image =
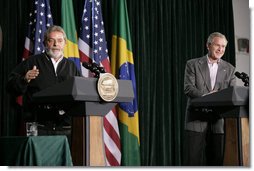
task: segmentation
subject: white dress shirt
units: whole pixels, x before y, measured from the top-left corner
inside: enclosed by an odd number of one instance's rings
[[[215,86],[216,79],[218,68],[218,64],[220,61],[219,59],[216,63],[215,61],[214,63],[209,60],[209,57],[206,58],[208,58],[207,62],[208,60],[208,65],[210,74],[211,86],[212,90],[214,90],[214,86]]]
[[[57,67],[58,65],[63,58],[62,56],[61,58],[60,58],[56,61],[55,62],[54,58],[50,58],[53,64],[56,76],[57,76],[57,71],[56,73]]]

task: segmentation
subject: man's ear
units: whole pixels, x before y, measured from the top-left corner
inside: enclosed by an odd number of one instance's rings
[[[208,43],[207,42],[206,46],[209,51],[209,48],[210,44]]]

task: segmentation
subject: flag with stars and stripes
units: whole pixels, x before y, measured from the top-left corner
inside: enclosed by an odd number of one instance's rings
[[[111,71],[106,39],[104,31],[104,26],[102,17],[101,4],[100,0],[86,0],[85,2],[80,32],[79,43],[78,41],[81,62],[95,62],[100,66],[104,67],[105,71],[110,73]],[[104,148],[105,146],[106,164],[108,166],[119,166],[121,161],[121,149],[119,132],[118,125],[117,114],[115,109],[113,108],[103,119],[104,124],[103,128]],[[83,75],[87,77],[91,76],[86,69],[82,69]]]
[[[27,35],[26,34],[24,49],[22,57],[22,61],[28,58],[29,56],[41,53],[44,51],[44,46],[43,42],[44,38],[44,33],[52,24],[53,26],[53,19],[51,13],[50,7],[49,0],[34,0],[32,6],[31,12],[29,14],[29,19]],[[18,96],[16,102],[20,105],[22,105],[22,96]]]
[[[51,13],[50,7],[49,0],[34,0],[33,3],[32,9],[29,15],[29,19],[28,30],[25,40],[25,47],[23,53],[23,59],[26,59],[28,56],[38,54],[43,52],[44,50],[44,46],[43,42],[44,38],[44,33],[47,29],[49,26],[53,25],[53,19]]]

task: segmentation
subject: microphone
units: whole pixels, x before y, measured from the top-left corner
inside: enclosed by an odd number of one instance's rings
[[[95,77],[99,78],[100,73],[105,73],[105,71],[103,67],[101,67],[96,63],[95,62],[91,64],[92,63],[84,62],[83,61],[82,66],[83,66],[90,71],[95,74]]]
[[[244,78],[249,78],[247,74],[243,72],[241,73]]]
[[[83,62],[82,65],[84,67],[89,70],[91,70],[92,65],[91,64],[87,62]]]
[[[95,69],[96,70],[97,70],[101,73],[105,73],[106,72],[103,67],[101,67],[96,63],[92,63],[92,65]]]
[[[235,74],[236,77],[240,79],[242,78],[242,76],[240,72],[236,71]]]
[[[237,71],[236,73],[235,71],[235,76],[240,79],[244,82],[244,86],[249,86],[249,76],[245,73],[244,72],[240,73]]]

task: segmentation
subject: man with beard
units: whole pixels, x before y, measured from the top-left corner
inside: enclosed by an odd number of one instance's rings
[[[60,83],[74,76],[81,76],[80,72],[76,66],[74,62],[69,60],[63,56],[64,52],[64,48],[67,39],[64,30],[59,26],[52,26],[45,32],[44,39],[45,52],[35,55],[29,57],[17,66],[11,73],[8,80],[7,87],[8,91],[16,96],[23,95],[23,106],[24,112],[23,117],[26,122],[30,121],[34,121],[38,122],[38,135],[67,135],[70,139],[71,129],[71,117],[69,116],[62,110],[53,106],[45,105],[47,106],[41,106],[33,104],[32,99],[32,95],[35,93],[45,89],[54,85],[57,83]]]

